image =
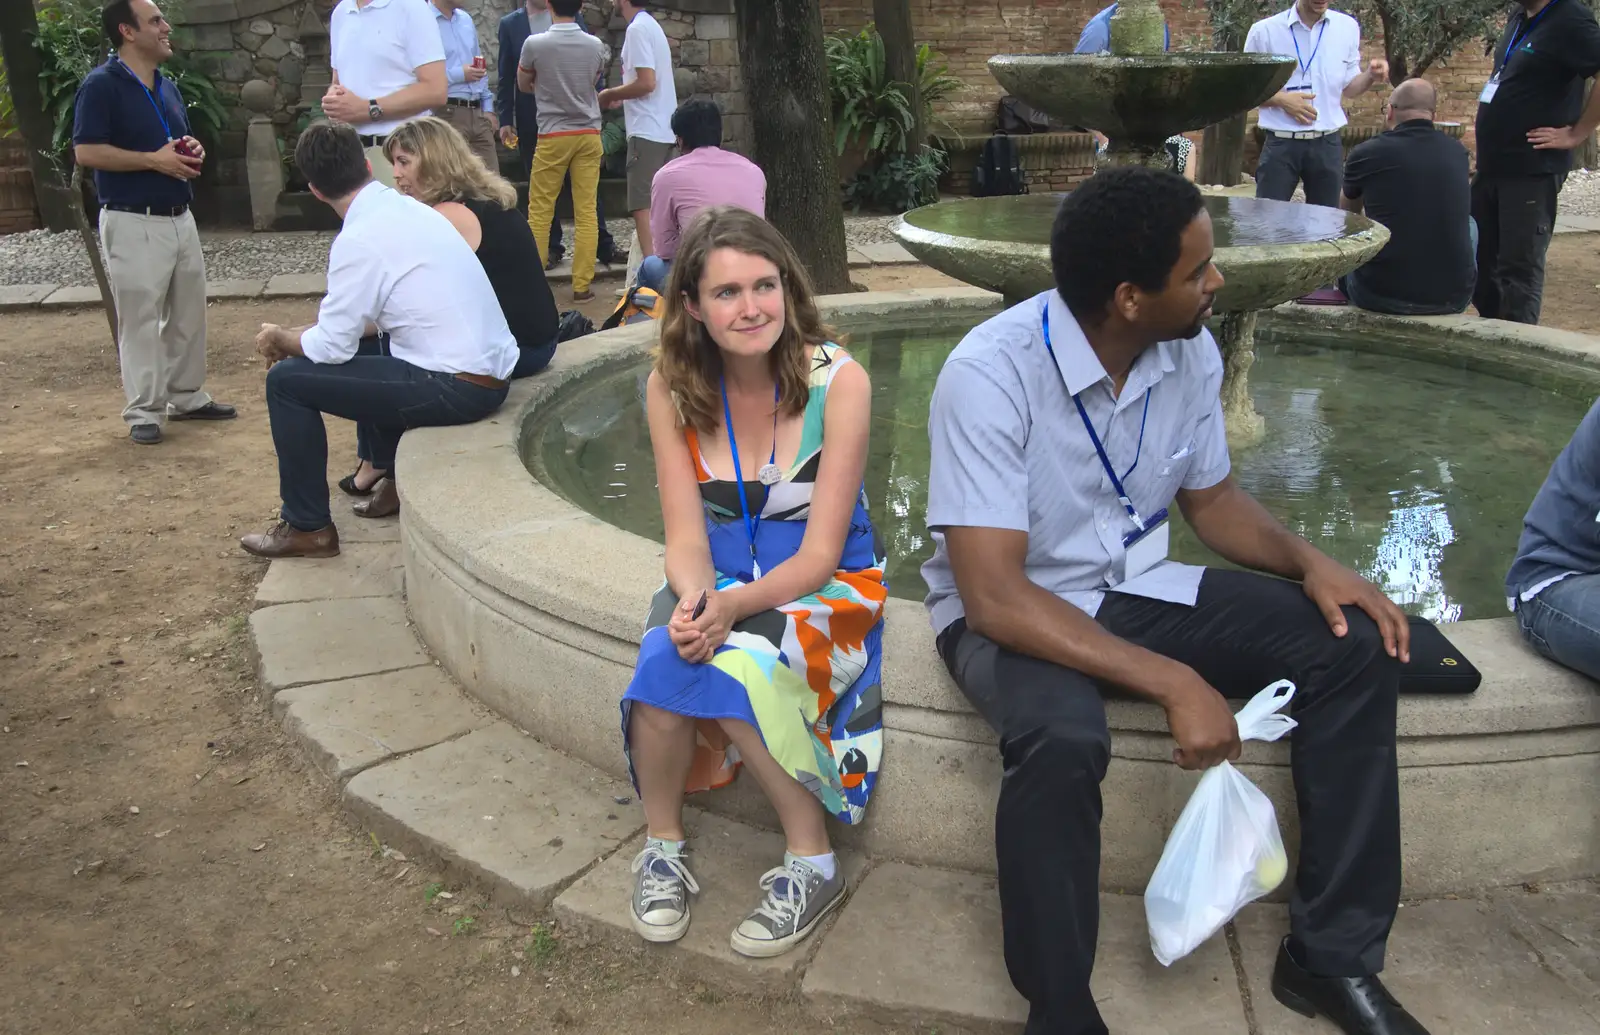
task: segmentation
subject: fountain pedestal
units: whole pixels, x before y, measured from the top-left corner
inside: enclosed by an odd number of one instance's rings
[[[1264,420],[1255,407],[1249,391],[1248,372],[1254,361],[1254,333],[1257,320],[1257,311],[1229,312],[1222,316],[1217,337],[1224,368],[1221,397],[1228,442],[1232,449],[1254,444],[1261,439],[1265,429]]]

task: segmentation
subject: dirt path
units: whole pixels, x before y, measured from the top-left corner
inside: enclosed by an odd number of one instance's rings
[[[263,318],[288,323],[311,318],[311,302],[216,305],[211,312],[211,391],[242,410],[234,424],[174,424],[158,449],[130,446],[123,430],[115,359],[99,312],[0,318],[0,614],[0,1004],[0,1033],[429,1032],[513,1030],[609,1033],[649,1029],[667,1035],[785,1035],[819,1026],[796,1002],[730,998],[662,974],[652,955],[573,945],[542,921],[481,908],[468,888],[449,901],[424,894],[436,878],[424,868],[375,854],[367,835],[345,819],[329,785],[291,750],[254,695],[242,625],[261,566],[238,551],[234,538],[271,520],[277,504],[273,460],[252,337]],[[1593,236],[1558,237],[1551,250],[1547,323],[1600,334],[1600,261]],[[952,282],[926,271],[873,271],[857,278],[879,289]],[[351,426],[333,421],[333,457],[353,455]],[[597,321],[611,302],[590,303]],[[867,1035],[889,1029],[852,1024]]]

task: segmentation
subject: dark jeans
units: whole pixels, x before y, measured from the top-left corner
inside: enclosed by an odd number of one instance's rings
[[[393,471],[396,447],[403,432],[408,428],[472,423],[494,412],[506,397],[506,388],[492,389],[460,379],[451,374],[428,371],[388,355],[358,355],[344,364],[318,364],[299,356],[282,361],[270,368],[266,380],[266,399],[279,468],[282,519],[303,532],[324,528],[331,523],[327,477],[327,436],[322,414],[331,414],[367,425],[361,444],[361,455],[382,470]]]
[[[1380,971],[1400,892],[1400,822],[1395,730],[1399,664],[1385,654],[1378,628],[1364,613],[1346,607],[1349,634],[1338,640],[1298,584],[1249,573],[1207,569],[1194,608],[1109,592],[1098,614],[1098,623],[1119,637],[1187,664],[1226,696],[1245,699],[1280,677],[1295,681],[1292,771],[1301,825],[1300,855],[1291,905],[1291,946],[1298,960],[1314,973],[1329,976],[1366,976]],[[1107,1032],[1089,988],[1098,932],[1101,784],[1110,760],[1110,739],[1100,685],[1076,671],[1001,648],[959,622],[939,636],[940,653],[965,695],[998,734],[1004,770],[995,828],[1006,962],[1013,984],[1032,1005],[1026,1035],[1103,1035]]]
[[[519,346],[519,357],[510,378],[516,380],[536,374],[546,368],[552,360],[558,345],[558,339],[553,339],[546,344],[535,348],[523,348]]]
[[[1297,185],[1303,184],[1307,203],[1338,208],[1342,184],[1343,154],[1340,133],[1336,131],[1319,138],[1302,140],[1281,138],[1268,134],[1263,143],[1256,173],[1256,198],[1290,201]]]
[[[1600,575],[1570,575],[1544,589],[1531,601],[1518,601],[1516,608],[1519,626],[1526,641],[1544,657],[1600,681]]]
[[[1480,230],[1477,255],[1478,277],[1473,303],[1482,317],[1537,325],[1540,315],[1546,256],[1555,223],[1558,196],[1566,174],[1531,176],[1496,176],[1479,173],[1472,184],[1472,214]]]
[[[1387,292],[1396,290],[1405,291],[1405,284],[1387,285],[1375,282],[1368,272],[1371,266],[1360,268],[1338,279],[1338,286],[1354,306],[1367,311],[1392,315],[1452,315],[1464,312],[1467,303],[1463,302],[1459,307],[1448,307],[1431,304],[1421,304],[1401,299]],[[1476,221],[1469,217],[1469,239],[1475,255],[1479,238]]]
[[[596,191],[596,213],[599,230],[597,254],[603,261],[616,258],[616,246],[614,238],[607,228],[604,213],[601,192]],[[522,164],[523,176],[525,185],[531,174],[531,163],[538,135],[531,133],[518,136],[519,153]],[[553,218],[551,222],[548,255],[553,257],[563,255],[565,251],[562,241],[563,228],[559,218]],[[565,180],[557,204],[564,198],[570,207],[572,203],[570,174]],[[527,209],[525,204],[521,211],[526,219]]]

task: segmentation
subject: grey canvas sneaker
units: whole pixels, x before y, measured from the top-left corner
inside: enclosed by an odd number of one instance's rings
[[[802,859],[786,855],[784,865],[767,872],[761,879],[760,886],[766,893],[763,900],[732,934],[731,946],[734,951],[747,957],[764,958],[781,955],[791,949],[815,930],[818,923],[845,900],[847,887],[841,868],[830,881],[825,879],[819,869]]]
[[[633,861],[631,868],[635,876],[630,915],[634,929],[647,941],[660,943],[677,941],[683,937],[690,925],[690,896],[699,892],[698,884],[688,869],[685,855],[671,852],[670,846],[656,839],[648,839],[645,847]]]

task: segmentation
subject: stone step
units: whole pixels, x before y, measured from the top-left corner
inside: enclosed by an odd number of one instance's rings
[[[873,867],[820,948],[803,981],[802,992],[815,1009],[833,1016],[857,1015],[889,1024],[955,1025],[983,1030],[1019,1031],[1027,1017],[1027,1004],[1011,986],[1004,963],[997,885],[992,877],[886,862]],[[1151,954],[1140,897],[1102,894],[1097,957],[1091,990],[1111,1031],[1134,1033],[1181,1032],[1246,1033],[1247,1025],[1228,948],[1220,934],[1168,969],[1161,968]]]
[[[396,597],[368,598],[279,604],[258,609],[249,616],[251,635],[256,650],[258,680],[263,694],[270,696],[290,687],[382,673],[431,663],[409,626],[403,603]]]
[[[362,770],[401,755],[438,744],[497,721],[487,710],[472,703],[440,668],[431,664],[384,674],[296,687],[281,691],[273,700],[271,708],[289,736],[297,742],[316,766],[340,784]]]
[[[346,598],[398,596],[402,593],[404,573],[401,551],[397,543],[344,543],[338,557],[323,559],[288,558],[271,561],[266,575],[258,585],[256,593],[256,606],[285,603]]]
[[[827,929],[818,932],[790,953],[772,959],[752,960],[731,951],[730,934],[762,898],[758,883],[764,873],[781,862],[785,848],[782,834],[689,809],[685,818],[691,840],[691,869],[701,889],[693,907],[693,921],[683,940],[671,945],[646,945],[633,929],[629,916],[633,876],[630,865],[644,843],[641,835],[557,897],[553,906],[560,922],[591,935],[629,946],[642,946],[685,974],[742,993],[784,994],[795,989],[800,973]],[[864,869],[864,858],[840,852],[839,861],[853,886]]]
[[[546,747],[501,721],[360,773],[345,786],[344,803],[378,838],[439,863],[452,877],[481,883],[495,899],[529,910],[543,909],[567,885],[631,840],[643,827],[637,808],[618,804],[616,798],[632,794],[627,785]]]

